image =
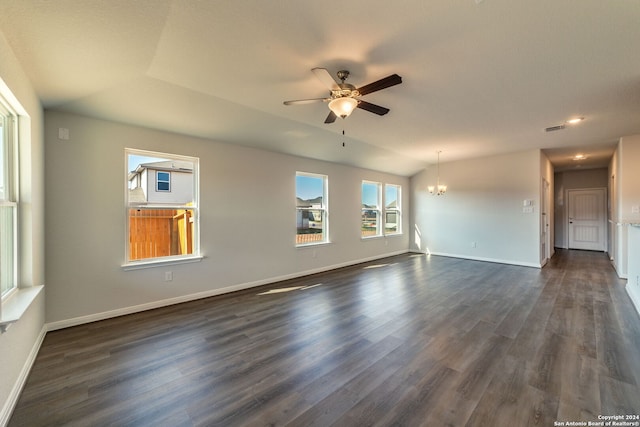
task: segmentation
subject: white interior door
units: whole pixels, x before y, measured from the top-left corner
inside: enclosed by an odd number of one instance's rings
[[[569,249],[575,249],[605,251],[606,214],[605,199],[605,189],[589,189],[585,190],[568,190]]]

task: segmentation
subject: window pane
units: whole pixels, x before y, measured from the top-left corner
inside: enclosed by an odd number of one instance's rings
[[[15,279],[15,271],[14,248],[15,237],[14,233],[15,227],[15,217],[16,209],[15,205],[0,205],[0,293],[3,295],[16,286]]]
[[[379,225],[378,210],[372,210],[362,209],[362,224],[361,233],[362,237],[374,236],[379,234],[379,230],[378,223]]]
[[[128,170],[128,200],[130,205],[150,204],[167,205],[186,205],[194,202],[194,162],[158,156],[147,156],[137,153],[131,153],[127,154]]]
[[[362,187],[362,208],[379,208],[379,184],[375,183],[371,183],[363,182]]]
[[[141,208],[139,209],[129,209],[129,259],[134,260],[190,254],[194,254],[194,211],[189,209],[155,209]]]
[[[398,198],[399,188],[394,185],[385,185],[385,205],[387,209],[395,209],[399,208],[398,203]]]
[[[399,216],[397,211],[388,211],[390,212],[386,212],[385,223],[385,231],[388,233],[396,233],[399,231],[398,224],[398,218]]]
[[[325,240],[323,219],[324,215],[324,210],[298,209],[297,214],[297,238],[296,243],[301,244],[322,242]]]
[[[380,200],[381,194],[380,190],[381,188],[381,183],[362,181],[362,207],[361,230],[361,237],[368,237],[380,235],[380,220],[381,204]]]
[[[400,191],[401,187],[397,185],[387,184],[385,186],[385,218],[384,229],[386,234],[401,233],[401,227],[400,220],[401,222],[400,203]]]
[[[328,240],[327,221],[326,185],[327,181],[327,177],[323,175],[316,175],[298,172],[296,175],[296,200],[297,216],[296,223],[297,227],[296,240],[296,244],[300,245],[318,243],[323,243]]]
[[[302,207],[309,207],[324,208],[323,198],[324,192],[324,181],[323,177],[318,176],[298,175],[296,177],[296,190],[297,206]]]

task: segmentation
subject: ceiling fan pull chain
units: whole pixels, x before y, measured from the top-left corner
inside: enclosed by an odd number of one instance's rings
[[[343,147],[347,146],[345,144],[344,138],[345,132],[344,128],[342,131],[343,139],[342,145]]]

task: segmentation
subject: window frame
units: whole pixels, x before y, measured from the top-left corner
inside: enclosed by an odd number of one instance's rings
[[[200,251],[200,215],[199,192],[199,158],[191,156],[131,148],[125,148],[124,153],[125,168],[124,181],[124,209],[125,231],[125,245],[124,261],[122,268],[126,270],[181,263],[200,261],[203,257]],[[185,225],[193,224],[193,230],[191,238],[191,247],[192,253],[165,256],[149,257],[134,259],[130,258],[130,209],[141,211],[173,210],[184,211],[190,211],[192,215],[184,215],[189,220]],[[192,174],[193,183],[192,190],[192,201],[187,203],[136,202],[129,200],[130,191],[129,182],[129,159],[132,155],[166,160],[185,161],[189,162],[193,165]],[[157,174],[153,187],[157,191]],[[159,191],[164,194],[168,191]]]
[[[0,301],[8,300],[19,288],[19,249],[18,245],[19,213],[18,187],[19,183],[18,135],[18,115],[5,99],[0,96],[0,113],[3,117],[2,136],[2,155],[0,161],[3,162],[1,179],[5,188],[0,196],[0,207],[11,209],[11,242],[6,242],[2,240],[7,233],[3,233],[0,237],[0,250],[10,247],[11,255],[11,269],[9,286],[5,288],[5,284],[0,283]]]
[[[318,178],[322,180],[322,205],[319,207],[301,207],[296,203],[296,238],[295,243],[296,247],[304,247],[320,245],[330,243],[329,234],[329,214],[328,191],[328,175],[298,171],[296,171],[295,180],[295,196],[297,201],[298,195],[298,177]],[[307,215],[312,211],[321,211],[322,234],[322,239],[315,241],[302,241],[300,237],[305,234],[298,233],[300,223],[304,220],[305,216],[303,212],[307,212],[306,218],[310,217]]]
[[[374,181],[362,180],[361,187],[361,238],[366,239],[380,237],[383,235],[382,229],[383,230],[382,201],[382,183]],[[376,218],[376,225],[375,234],[371,235],[363,235],[364,231],[365,211],[374,211]],[[364,189],[365,185],[374,185],[376,188],[376,204],[374,208],[364,207]]]
[[[384,183],[384,203],[383,207],[384,227],[384,235],[387,236],[398,235],[402,234],[402,212],[401,205],[402,187],[401,185]],[[390,186],[396,189],[396,208],[389,208],[387,200],[387,190]],[[388,225],[387,216],[391,213],[395,213],[396,217],[396,231],[388,232]]]

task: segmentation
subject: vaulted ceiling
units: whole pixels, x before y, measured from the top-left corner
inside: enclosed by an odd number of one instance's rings
[[[0,0],[0,33],[7,39],[45,107],[190,135],[364,167],[409,176],[436,161],[436,152],[442,150],[441,162],[542,148],[559,168],[574,164],[569,157],[581,151],[596,165],[605,165],[618,137],[640,133],[640,2],[636,0],[454,0],[353,1],[247,0],[239,1],[171,0]],[[325,97],[329,92],[310,70],[315,67],[325,67],[333,74],[345,68],[352,73],[348,81],[358,87],[397,72],[404,83],[367,95],[365,100],[391,109],[384,117],[358,109],[348,118],[324,125],[329,110],[326,103],[285,106],[283,100]],[[551,133],[544,130],[575,117],[585,117],[582,122]]]

